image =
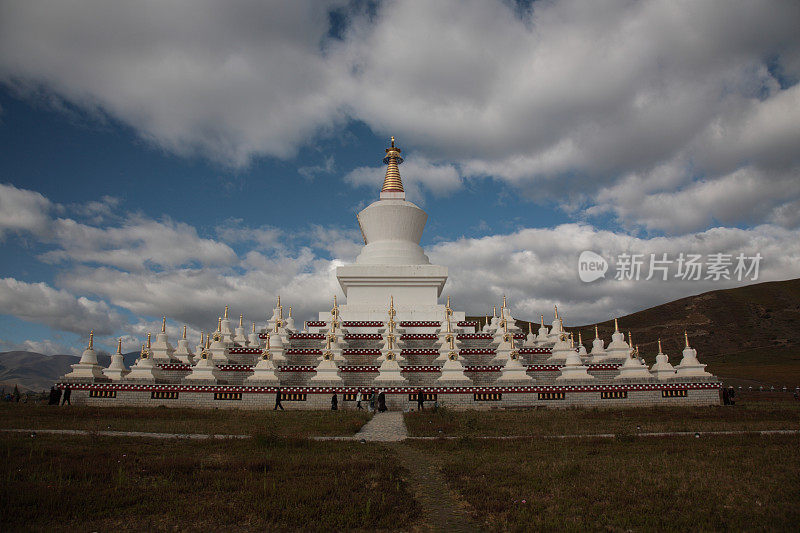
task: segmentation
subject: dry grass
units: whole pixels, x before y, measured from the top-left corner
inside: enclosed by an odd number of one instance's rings
[[[685,407],[665,407],[634,409],[546,409],[479,411],[456,411],[445,409],[406,413],[405,420],[411,436],[475,436],[587,434],[605,433],[628,434],[640,432],[685,431],[800,429],[800,402],[788,401],[764,401],[760,402],[740,402],[735,406]]]
[[[800,497],[797,488],[800,481],[800,456],[797,452],[800,439],[796,436],[769,436],[744,435],[733,437],[545,441],[478,441],[467,439],[452,441],[409,441],[405,444],[436,454],[449,484],[467,504],[475,519],[484,521],[492,530],[511,531],[549,530],[596,531],[664,530],[677,531],[719,530],[796,530],[800,519]]]
[[[230,531],[276,529],[322,530],[407,528],[419,512],[403,481],[401,468],[386,448],[355,443],[328,442],[262,437],[241,441],[158,441],[134,438],[106,438],[37,436],[0,434],[0,476],[0,522],[5,530],[214,530]]]
[[[152,408],[130,407],[98,407],[76,406],[58,407],[39,404],[16,404],[1,402],[0,407],[0,428],[71,429],[133,431],[180,433],[225,434],[246,434],[267,433],[287,437],[300,437],[320,435],[335,436],[351,435],[357,432],[370,417],[365,411],[261,411],[222,409],[206,410],[156,407]]]

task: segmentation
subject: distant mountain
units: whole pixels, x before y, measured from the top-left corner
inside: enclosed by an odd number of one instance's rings
[[[7,390],[12,389],[17,384],[21,390],[39,391],[48,390],[58,378],[71,371],[70,365],[77,363],[80,358],[72,355],[44,355],[39,353],[26,351],[11,351],[7,352],[0,352],[0,386]],[[124,354],[125,365],[130,366],[138,356],[138,351]],[[110,356],[106,354],[98,354],[98,363],[107,367],[110,363]]]

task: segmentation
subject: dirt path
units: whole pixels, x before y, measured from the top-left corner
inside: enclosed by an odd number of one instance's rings
[[[412,494],[421,507],[421,519],[420,528],[425,531],[469,532],[486,530],[483,526],[473,521],[465,509],[463,504],[456,499],[447,485],[444,477],[433,458],[407,444],[397,443],[389,445],[408,470],[410,478],[409,482]]]

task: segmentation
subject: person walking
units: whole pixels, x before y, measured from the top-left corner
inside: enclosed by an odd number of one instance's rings
[[[56,399],[56,388],[55,386],[51,386],[50,392],[49,394],[48,405],[55,405],[57,400]]]
[[[338,399],[336,394],[333,394],[333,395],[331,399],[331,410],[333,411],[338,410]]]
[[[357,393],[356,398],[356,402],[357,402],[356,406],[358,410],[363,410],[363,408],[361,404],[362,400],[363,399],[361,390],[360,389]]]
[[[281,410],[285,410],[284,409],[281,402],[282,398],[282,393],[280,387],[277,387],[276,391],[275,404],[274,409],[272,410],[277,410],[279,407]]]
[[[378,410],[379,412],[383,412],[387,411],[387,409],[385,401],[385,394],[384,390],[380,390],[380,391],[378,395]]]
[[[424,395],[423,391],[419,388],[417,395],[417,407],[419,411],[425,410],[424,409]]]
[[[374,390],[370,393],[369,404],[368,402],[369,410],[370,412],[375,413],[376,409],[376,391]]]
[[[71,405],[70,396],[71,398],[71,390],[69,386],[70,385],[65,385],[63,395],[62,406],[65,405]]]

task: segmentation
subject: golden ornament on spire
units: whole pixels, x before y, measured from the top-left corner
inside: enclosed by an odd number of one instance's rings
[[[185,324],[183,328],[183,333],[182,338],[185,340],[187,337],[187,327]]]
[[[93,348],[93,330],[91,330],[90,332],[88,348],[90,350],[94,349]]]
[[[690,346],[688,338],[688,333],[685,329],[684,333],[685,341],[685,346],[686,348],[690,348]]]
[[[596,323],[595,328],[596,339],[600,338],[599,337],[598,327]]]
[[[391,144],[389,148],[385,149],[386,155],[382,162],[387,165],[385,177],[381,191],[381,193],[388,192],[396,192],[403,193],[404,190],[398,167],[404,160],[400,155],[402,150],[395,146],[395,142],[394,137],[391,137]]]
[[[166,327],[166,318],[164,315],[162,318],[162,327],[161,332],[163,333],[167,332],[165,331]]]
[[[224,314],[224,318],[227,319],[228,319],[228,316],[229,306],[226,305],[225,307]]]
[[[544,327],[544,319],[543,314],[539,316],[541,316],[541,327]]]
[[[505,308],[507,307],[507,301],[505,293],[503,296],[503,303],[502,307]]]
[[[147,334],[147,344],[146,344],[148,351],[151,349],[151,334],[149,331]]]
[[[660,337],[658,340],[658,351],[659,353],[663,353],[662,349],[662,345]]]
[[[614,320],[615,330],[615,332],[619,332],[618,321],[618,320],[616,317]]]
[[[122,343],[122,339],[120,337],[118,340],[117,354],[121,354]]]
[[[217,331],[220,332],[221,332],[221,324],[222,318],[220,317],[218,317],[218,326]]]
[[[254,322],[252,322],[252,333],[256,333],[256,323]]]
[[[555,318],[558,319],[559,317],[558,312],[557,305],[554,306],[555,314]]]
[[[243,326],[243,314],[244,313],[240,314],[239,324],[239,328],[242,328]]]

